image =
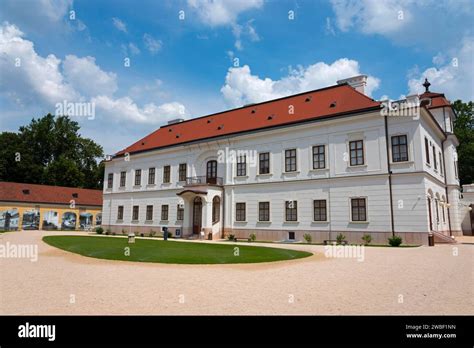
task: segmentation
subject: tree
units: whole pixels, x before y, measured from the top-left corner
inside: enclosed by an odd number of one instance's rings
[[[454,132],[460,143],[457,149],[458,157],[459,174],[461,185],[474,183],[474,105],[472,101],[464,104],[461,100],[457,100],[452,104],[457,116],[454,125]]]
[[[66,116],[54,116],[49,114],[41,118],[32,120],[29,125],[20,127],[18,133],[6,132],[0,133],[0,181],[8,181],[89,188],[101,188],[104,170],[104,165],[97,162],[103,159],[104,155],[102,147],[90,139],[84,138],[78,133],[80,128],[79,124]]]

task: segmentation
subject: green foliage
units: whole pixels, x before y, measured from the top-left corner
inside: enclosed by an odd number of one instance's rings
[[[336,238],[337,245],[338,244],[342,244],[343,242],[344,240],[345,242],[346,236],[344,234],[340,233],[339,233]]]
[[[102,234],[104,230],[103,229],[102,227],[97,227],[95,230],[97,234]]]
[[[371,243],[372,239],[371,235],[369,234],[364,234],[362,238],[362,241],[363,239],[365,245],[367,245]]]
[[[310,234],[306,233],[303,237],[307,243],[311,243],[312,241],[312,236]]]
[[[152,230],[150,230],[149,236],[152,237],[154,237],[156,233],[156,231]]]
[[[461,100],[457,100],[452,104],[457,116],[454,126],[454,132],[460,143],[457,148],[458,158],[459,176],[461,183],[461,185],[474,183],[474,103],[471,101],[467,103],[463,103]]]
[[[235,236],[234,234],[229,234],[227,237],[228,240],[230,241],[234,241],[236,237]]]
[[[104,174],[104,164],[96,162],[104,157],[103,148],[90,139],[82,138],[79,132],[79,124],[66,116],[54,116],[49,114],[41,118],[32,120],[29,125],[20,127],[18,133],[8,132],[0,132],[0,181],[10,181],[51,185],[80,187],[85,188],[101,188]]]
[[[256,241],[256,234],[255,233],[251,233],[249,236],[249,238],[252,242]]]
[[[397,247],[401,245],[402,243],[402,238],[399,236],[393,236],[388,239],[389,243],[389,245],[393,247]]]

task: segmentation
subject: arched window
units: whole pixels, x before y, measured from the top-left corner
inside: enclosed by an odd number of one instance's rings
[[[220,218],[220,200],[218,196],[216,196],[213,198],[212,209],[212,220],[213,224],[219,222]]]

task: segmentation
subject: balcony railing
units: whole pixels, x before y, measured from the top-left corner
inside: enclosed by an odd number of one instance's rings
[[[208,185],[223,185],[223,178],[219,177],[218,177],[196,176],[194,177],[187,177],[185,186]]]

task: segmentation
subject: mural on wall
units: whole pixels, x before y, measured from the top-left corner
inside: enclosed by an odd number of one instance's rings
[[[89,228],[92,226],[93,219],[93,215],[90,213],[80,213],[79,221],[80,223],[80,229],[84,229]]]
[[[7,231],[18,230],[19,220],[19,214],[18,209],[14,208],[10,209],[2,210],[0,212],[0,230]]]
[[[62,217],[62,224],[61,226],[63,230],[75,230],[76,226],[76,220],[77,218],[75,213],[71,212],[65,212]]]
[[[39,209],[30,209],[25,211],[24,211],[23,215],[22,224],[22,229],[25,230],[35,230],[39,229],[40,223],[40,213]]]
[[[96,225],[99,226],[101,225],[102,221],[102,213],[97,213],[96,216]]]
[[[45,230],[55,230],[59,229],[59,215],[57,211],[48,211],[44,213],[42,229]]]

